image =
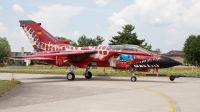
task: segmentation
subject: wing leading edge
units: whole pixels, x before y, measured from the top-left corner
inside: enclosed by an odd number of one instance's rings
[[[37,57],[42,57],[57,56],[73,56],[74,54],[74,56],[86,54],[93,54],[97,52],[93,50],[85,50],[83,51],[73,51],[65,52],[51,53],[46,52],[40,53],[40,52],[34,55],[25,56],[28,58]]]
[[[78,57],[82,56],[84,57],[88,56],[88,55],[96,53],[96,51],[92,50],[85,50],[83,51],[77,51],[61,52],[55,53],[49,52],[51,53],[45,52],[38,52],[37,54],[25,56],[8,57],[3,57],[6,59],[21,60],[29,59],[32,60],[56,60],[55,56],[63,56]]]

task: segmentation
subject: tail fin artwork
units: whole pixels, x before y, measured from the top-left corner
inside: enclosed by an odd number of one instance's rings
[[[31,20],[20,20],[20,25],[23,29],[31,43],[34,49],[38,51],[55,51],[64,50],[66,49],[66,45],[67,45],[69,41],[63,41],[59,40],[53,36],[51,34],[41,27],[41,23],[37,23]]]

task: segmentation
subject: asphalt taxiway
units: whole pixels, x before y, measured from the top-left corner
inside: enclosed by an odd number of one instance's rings
[[[137,82],[131,82],[129,77],[119,77],[97,76],[92,77],[92,79],[88,80],[81,76],[76,75],[76,79],[73,81],[68,81],[65,75],[58,75],[36,74],[16,74],[12,75],[11,73],[0,73],[0,79],[6,79],[10,80],[13,76],[22,82],[22,84],[18,85],[12,90],[3,95],[0,99],[0,112],[11,112],[15,111],[24,112],[35,112],[33,111],[42,112],[48,112],[52,111],[61,112],[95,112],[120,112],[124,111],[129,112],[183,112],[199,112],[200,108],[200,78],[176,78],[175,81],[170,81],[168,77],[138,77]]]

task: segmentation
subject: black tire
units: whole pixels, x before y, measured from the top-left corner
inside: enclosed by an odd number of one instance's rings
[[[92,75],[92,74],[89,70],[87,76],[85,72],[85,78],[87,79],[91,79]]]
[[[67,79],[70,80],[74,80],[75,78],[75,77],[74,73],[71,73],[71,72],[67,74]]]
[[[170,81],[174,81],[175,80],[175,76],[173,75],[172,75],[169,77]]]
[[[132,76],[131,79],[132,82],[138,81],[137,80],[136,76]]]

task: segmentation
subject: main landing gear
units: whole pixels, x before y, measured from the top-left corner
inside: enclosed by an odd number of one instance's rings
[[[67,75],[66,78],[69,80],[74,80],[75,78],[74,69],[74,65],[70,65],[71,67],[70,71]],[[86,68],[86,70],[84,74],[86,79],[90,79],[92,77],[92,73],[89,71],[90,67],[92,64],[89,62]]]
[[[75,74],[72,72],[71,72],[67,74],[67,79],[70,80],[74,80],[75,78]]]
[[[69,65],[71,66],[70,72],[68,73],[66,78],[69,80],[74,80],[75,78],[74,70],[74,66],[73,65]]]
[[[136,70],[132,68],[133,69],[130,69],[131,74],[132,73],[131,81],[133,82],[137,81],[137,77],[135,76],[135,72]]]
[[[86,70],[84,74],[86,79],[90,79],[92,77],[92,73],[89,71],[87,70],[89,70],[91,65],[93,64],[89,62],[86,68]]]

